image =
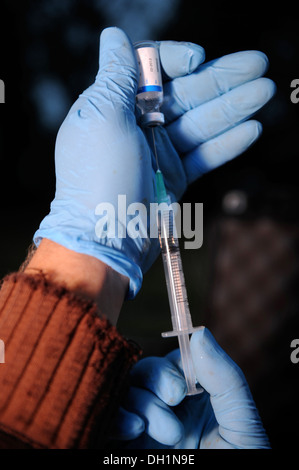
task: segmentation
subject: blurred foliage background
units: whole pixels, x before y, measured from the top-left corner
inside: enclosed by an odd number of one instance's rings
[[[124,29],[132,39],[181,40],[199,43],[205,48],[207,61],[238,50],[257,49],[268,54],[270,65],[267,75],[277,83],[277,96],[255,117],[263,123],[264,131],[261,139],[242,156],[205,176],[190,187],[184,197],[183,202],[202,202],[204,206],[204,244],[198,251],[184,250],[183,261],[194,325],[207,324],[222,346],[244,370],[274,448],[295,445],[298,439],[298,376],[299,366],[290,362],[290,343],[299,333],[298,272],[298,175],[296,163],[298,156],[298,107],[290,101],[291,81],[298,76],[299,55],[298,16],[295,7],[281,6],[274,11],[249,4],[232,10],[224,3],[216,7],[213,2],[198,2],[182,0],[147,1],[143,0],[40,0],[2,1],[0,17],[0,77],[6,84],[6,104],[0,106],[1,212],[0,276],[17,269],[24,259],[34,231],[48,211],[55,190],[54,151],[56,133],[69,108],[81,92],[92,83],[97,71],[99,35],[103,27],[115,25]],[[145,354],[164,354],[178,345],[175,340],[161,338],[161,332],[171,329],[170,317],[161,261],[157,261],[145,278],[143,287],[136,300],[125,303],[118,329],[142,346]]]

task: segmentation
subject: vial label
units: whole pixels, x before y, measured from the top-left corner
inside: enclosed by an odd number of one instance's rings
[[[153,91],[158,92],[162,92],[162,83],[160,67],[159,58],[157,50],[153,47],[146,47],[142,48],[139,48],[136,50],[139,69],[139,80],[137,94]]]

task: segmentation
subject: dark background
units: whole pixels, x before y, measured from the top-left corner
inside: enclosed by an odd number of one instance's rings
[[[56,133],[70,106],[81,92],[92,83],[97,71],[99,34],[104,27],[116,25],[125,29],[132,39],[183,40],[201,44],[206,49],[206,61],[238,50],[255,49],[265,52],[269,56],[270,65],[267,75],[277,83],[277,96],[255,117],[263,123],[264,131],[261,139],[242,156],[205,176],[190,187],[183,200],[204,203],[204,245],[199,251],[183,251],[183,259],[194,325],[207,324],[225,349],[242,368],[245,373],[274,448],[291,448],[298,442],[298,379],[299,365],[290,362],[290,342],[299,336],[298,268],[298,174],[296,162],[298,155],[298,106],[290,102],[290,82],[299,76],[299,57],[298,12],[288,5],[272,10],[253,5],[231,10],[225,4],[204,6],[199,2],[178,0],[157,2],[134,1],[68,0],[2,1],[0,15],[0,77],[6,84],[6,103],[0,106],[0,183],[1,213],[0,276],[17,269],[24,259],[33,234],[44,216],[54,195],[55,181],[53,156]],[[120,331],[142,345],[145,354],[164,354],[177,345],[175,340],[163,340],[159,333],[170,330],[170,319],[161,263],[159,259],[145,278],[143,288],[134,301],[125,303],[119,324]],[[241,200],[246,200],[246,207],[242,209]]]

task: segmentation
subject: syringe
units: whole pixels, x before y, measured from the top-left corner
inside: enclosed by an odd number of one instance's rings
[[[197,385],[191,353],[190,346],[189,335],[202,327],[194,328],[192,322],[187,295],[180,251],[179,244],[175,229],[175,216],[169,195],[167,194],[162,173],[159,169],[155,145],[154,130],[152,127],[155,154],[157,162],[156,181],[157,201],[159,205],[158,218],[158,226],[160,243],[164,270],[171,313],[173,331],[162,333],[162,337],[167,337],[178,336],[178,339],[183,369],[187,386],[187,395],[194,395],[202,392],[204,390]]]
[[[167,195],[162,174],[160,170],[157,156],[154,129],[155,126],[164,125],[164,116],[160,109],[163,99],[162,77],[157,43],[153,41],[142,41],[135,44],[137,61],[139,68],[139,79],[136,100],[137,107],[141,113],[139,120],[141,127],[152,127],[153,144],[157,167],[156,177],[157,199],[158,204],[164,203],[164,207],[158,213],[158,226],[161,249],[172,319],[173,331],[168,333],[163,333],[162,337],[178,336],[183,369],[187,385],[187,394],[192,395],[200,393],[204,390],[196,386],[196,381],[190,348],[189,335],[198,328],[193,328],[188,302],[178,240],[175,231],[174,213],[169,196]]]

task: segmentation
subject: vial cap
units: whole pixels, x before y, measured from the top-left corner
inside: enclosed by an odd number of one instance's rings
[[[150,113],[146,113],[141,115],[140,118],[140,125],[144,127],[147,127],[159,125],[163,125],[165,123],[164,114],[159,112],[154,112]]]

